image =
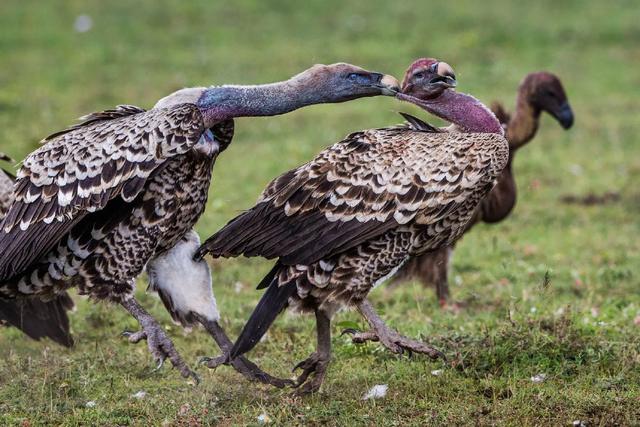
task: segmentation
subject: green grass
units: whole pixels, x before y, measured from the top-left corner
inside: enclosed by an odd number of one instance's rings
[[[461,89],[487,102],[498,98],[513,106],[516,86],[525,73],[546,68],[562,76],[577,118],[575,128],[565,133],[549,116],[543,118],[537,140],[519,153],[515,164],[520,193],[517,208],[507,222],[494,226],[479,226],[459,244],[452,271],[452,293],[466,306],[459,314],[439,310],[433,292],[417,284],[377,289],[370,297],[391,325],[411,336],[422,336],[446,351],[450,364],[390,355],[374,343],[358,348],[338,334],[344,325],[363,322],[354,312],[339,313],[333,326],[334,360],[321,394],[303,399],[247,382],[225,366],[214,373],[201,368],[202,385],[193,386],[168,367],[154,374],[145,345],[127,345],[118,333],[138,326],[121,308],[80,300],[71,320],[77,345],[71,350],[25,340],[15,329],[0,331],[0,425],[142,425],[255,424],[263,412],[276,424],[335,425],[570,425],[576,419],[591,425],[640,424],[640,325],[633,324],[640,314],[640,208],[637,103],[640,11],[635,1],[605,2],[561,1],[517,2],[469,2],[307,1],[174,2],[149,0],[133,2],[4,0],[0,5],[0,149],[19,159],[37,146],[38,140],[88,112],[127,102],[145,107],[179,87],[211,84],[268,82],[285,78],[316,62],[346,61],[401,76],[406,66],[418,56],[436,56],[455,66]],[[397,109],[423,116],[422,112],[388,98],[374,98],[339,105],[311,107],[282,117],[238,120],[235,141],[216,166],[209,206],[197,229],[206,237],[241,210],[250,206],[266,183],[280,172],[299,164],[351,131],[398,123]],[[264,261],[240,259],[214,263],[214,287],[229,333],[235,337],[261,294],[252,289],[269,267]],[[250,356],[267,370],[282,375],[314,349],[313,319],[285,314]],[[199,329],[188,335],[172,325],[157,298],[145,295],[142,281],[138,294],[165,326],[188,361],[218,352],[211,339]],[[561,195],[617,191],[621,199],[610,204],[585,207],[560,203]],[[388,396],[378,401],[361,401],[362,395],[374,384],[389,384]],[[88,33],[73,32],[73,22],[80,13],[92,16],[94,25]],[[545,373],[546,381],[534,384],[530,377]],[[130,397],[141,389],[148,393],[143,400]],[[541,286],[548,271],[550,284]]]

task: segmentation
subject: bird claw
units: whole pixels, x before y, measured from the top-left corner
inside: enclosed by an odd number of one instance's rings
[[[211,357],[205,356],[200,358],[198,362],[199,365],[204,365],[211,369],[215,369],[220,366],[226,364],[228,364],[227,359],[228,357],[225,355],[221,355],[216,357]]]
[[[302,372],[298,377],[294,383],[293,387],[299,389],[293,394],[297,396],[301,396],[317,392],[320,388],[323,382],[330,359],[329,357],[323,356],[316,352],[314,353],[308,358],[295,365],[292,372],[302,368]],[[313,380],[307,381],[312,373],[313,375]]]
[[[195,373],[191,371],[175,348],[171,340],[157,323],[151,323],[141,330],[137,332],[124,331],[121,335],[127,338],[130,343],[137,343],[143,340],[147,340],[147,345],[150,352],[158,364],[152,371],[154,373],[158,372],[163,367],[165,359],[169,359],[174,367],[179,370],[180,374],[185,378],[189,377],[193,378],[196,383],[199,383],[199,379]]]
[[[161,370],[164,364],[165,358],[163,357],[161,358],[160,358],[156,367],[152,371],[153,373],[157,372]]]
[[[344,336],[345,334],[354,335],[361,331],[354,328],[346,328],[341,332],[340,336]]]
[[[447,360],[443,352],[423,342],[411,339],[391,330],[386,330],[381,332],[373,331],[357,332],[352,334],[352,342],[355,344],[361,344],[370,341],[378,341],[386,348],[390,351],[396,354],[403,354],[405,351],[409,357],[413,357],[414,353],[424,354],[434,360],[438,359]]]
[[[215,369],[222,365],[231,365],[237,372],[241,374],[250,381],[254,381],[273,386],[277,388],[283,388],[286,386],[294,386],[294,382],[289,379],[283,379],[275,377],[263,371],[256,365],[243,356],[230,360],[228,355],[224,354],[216,357],[201,357],[198,362],[200,365],[204,365],[211,369]]]

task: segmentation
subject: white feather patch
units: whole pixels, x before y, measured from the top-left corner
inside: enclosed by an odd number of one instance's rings
[[[196,313],[212,321],[217,321],[220,317],[212,287],[211,273],[208,265],[205,261],[195,262],[192,257],[200,245],[200,240],[196,232],[192,230],[178,243],[170,250],[155,258],[148,263],[146,268],[149,276],[151,288],[169,296],[173,304],[173,309],[185,317],[190,313]]]

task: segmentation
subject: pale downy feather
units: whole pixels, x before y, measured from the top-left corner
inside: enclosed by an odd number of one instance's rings
[[[194,323],[193,314],[197,314],[211,321],[216,321],[220,318],[215,297],[212,289],[211,270],[205,261],[193,261],[193,255],[200,245],[200,240],[197,233],[192,230],[170,250],[151,260],[147,265],[146,269],[149,276],[150,289],[157,291],[174,319],[186,326]]]

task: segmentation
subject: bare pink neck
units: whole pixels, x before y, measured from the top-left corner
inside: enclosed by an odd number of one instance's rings
[[[496,133],[504,136],[504,130],[495,115],[483,104],[473,96],[451,90],[446,90],[442,95],[433,100],[426,101],[420,104],[427,111],[447,121],[456,125],[464,131],[471,133]]]

